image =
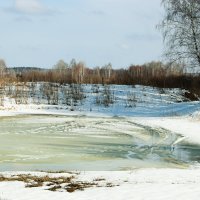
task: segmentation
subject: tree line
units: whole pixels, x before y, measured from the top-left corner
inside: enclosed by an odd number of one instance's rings
[[[51,69],[29,68],[21,68],[19,71],[19,68],[11,69],[6,67],[5,62],[0,68],[1,83],[10,82],[47,82],[63,84],[111,84],[130,85],[134,85],[138,84],[143,85],[164,88],[183,88],[192,90],[199,93],[200,83],[200,77],[198,74],[188,73],[187,72],[185,65],[181,65],[176,63],[169,63],[165,64],[159,61],[155,61],[141,65],[132,65],[127,68],[113,69],[111,63],[109,63],[101,67],[91,68],[87,67],[83,62],[77,62],[74,58],[68,65],[64,60],[59,60]]]

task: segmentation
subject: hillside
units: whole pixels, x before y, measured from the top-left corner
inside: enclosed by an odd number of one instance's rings
[[[190,93],[185,90],[178,89],[162,89],[136,85],[137,86],[109,85],[77,85],[73,84],[69,85],[63,85],[48,83],[17,83],[14,85],[12,84],[1,87],[0,94],[0,110],[10,110],[24,112],[28,109],[44,111],[46,112],[51,110],[66,114],[76,112],[95,114],[97,113],[101,114],[105,114],[109,116],[160,116],[172,116],[188,114],[192,113],[200,108],[199,101],[192,101],[188,98]]]

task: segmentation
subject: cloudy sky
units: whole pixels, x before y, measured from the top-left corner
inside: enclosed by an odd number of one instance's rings
[[[160,6],[160,0],[57,0],[1,0],[0,3],[0,37],[0,58],[4,58],[8,66],[25,66],[52,67],[59,59],[63,59],[68,62],[73,58],[84,61],[90,67],[100,66],[105,64],[111,62],[115,68],[126,67],[132,64],[141,64],[149,61],[161,59],[163,45],[161,35],[155,27],[160,21],[162,17],[162,9]]]

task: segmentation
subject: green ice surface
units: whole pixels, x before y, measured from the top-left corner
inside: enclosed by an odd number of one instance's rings
[[[166,130],[156,130],[137,124],[132,121],[125,118],[112,118],[76,116],[33,115],[21,115],[10,117],[0,117],[0,171],[15,170],[13,171],[30,170],[129,170],[137,168],[155,167],[160,168],[170,167],[181,168],[187,167],[192,161],[196,161],[195,159],[199,153],[199,147],[178,146],[175,150],[170,146],[179,136],[173,134]]]

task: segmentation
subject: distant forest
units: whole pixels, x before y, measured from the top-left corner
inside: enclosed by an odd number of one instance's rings
[[[161,62],[155,62],[155,61],[141,65],[132,65],[125,69],[113,69],[110,63],[101,67],[97,67],[92,69],[88,67],[82,62],[77,62],[74,58],[69,64],[60,59],[57,64],[50,69],[46,69],[31,67],[21,67],[11,68],[7,67],[4,61],[0,59],[0,84],[3,84],[7,82],[50,82],[62,84],[109,84],[132,85],[143,85],[164,88],[180,88],[187,89],[196,94],[200,94],[200,74],[196,73],[188,73],[186,69],[183,65],[177,64],[164,64]]]

